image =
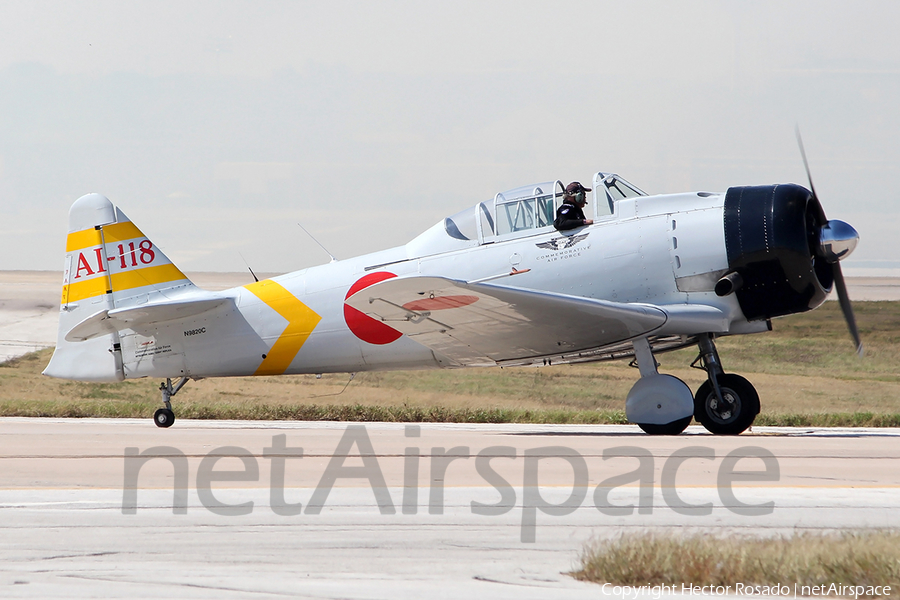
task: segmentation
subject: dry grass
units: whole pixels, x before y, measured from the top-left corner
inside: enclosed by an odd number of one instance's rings
[[[330,419],[351,420],[612,423],[623,422],[624,398],[639,374],[624,362],[532,368],[413,371],[360,373],[342,394],[348,375],[300,376],[211,379],[189,383],[174,399],[177,414],[183,418]],[[867,352],[863,359],[856,358],[837,304],[830,302],[814,312],[775,321],[775,332],[719,339],[718,346],[727,371],[744,374],[758,389],[762,403],[759,425],[841,425],[900,426],[900,302],[858,302],[855,307]],[[0,365],[0,415],[97,416],[150,416],[159,405],[158,381],[145,379],[114,384],[92,384],[54,380],[39,375],[50,358],[50,351],[42,351]],[[661,371],[677,375],[695,390],[705,378],[705,373],[687,367],[697,354],[693,348],[660,355]]]
[[[818,534],[802,533],[788,537],[759,538],[735,537],[725,539],[711,535],[680,536],[652,534],[629,535],[589,546],[582,555],[582,569],[572,574],[576,578],[593,582],[635,586],[666,584],[679,586],[683,583],[698,585],[731,586],[732,592],[736,583],[766,586],[776,585],[803,586],[830,584],[873,586],[891,586],[893,591],[900,589],[900,533],[887,531],[864,531]]]

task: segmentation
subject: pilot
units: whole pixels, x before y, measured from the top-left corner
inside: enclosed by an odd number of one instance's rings
[[[586,193],[592,190],[584,187],[581,183],[576,181],[571,183],[566,187],[563,199],[563,203],[557,211],[556,218],[554,221],[554,226],[557,230],[562,231],[592,224],[594,220],[585,218],[583,209],[586,204]]]

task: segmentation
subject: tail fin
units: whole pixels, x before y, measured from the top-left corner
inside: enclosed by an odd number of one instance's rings
[[[81,342],[66,342],[66,334],[84,320],[101,311],[135,306],[156,300],[181,296],[197,289],[181,271],[116,207],[105,197],[99,194],[88,194],[75,201],[70,210],[57,345],[50,363],[44,372],[48,376],[89,381],[121,381],[124,377],[118,333],[114,333]]]

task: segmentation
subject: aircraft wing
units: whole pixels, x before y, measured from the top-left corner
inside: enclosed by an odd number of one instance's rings
[[[217,297],[215,298],[200,298],[164,301],[118,309],[102,310],[81,321],[66,334],[65,340],[71,342],[84,341],[123,329],[141,325],[146,325],[195,316],[213,309],[229,301],[229,298]]]
[[[662,329],[668,318],[666,311],[656,306],[619,303],[481,283],[470,283],[438,277],[416,277],[388,279],[363,289],[346,300],[347,304],[405,334],[414,340],[463,365],[488,364],[580,352],[618,343]]]

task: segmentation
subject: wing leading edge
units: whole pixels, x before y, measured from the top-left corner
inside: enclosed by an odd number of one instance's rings
[[[668,319],[666,311],[656,306],[618,303],[483,283],[470,283],[445,278],[416,276],[388,279],[361,290],[346,300],[347,304],[407,335],[412,339],[464,366],[517,362],[598,349],[650,334],[664,327]]]

